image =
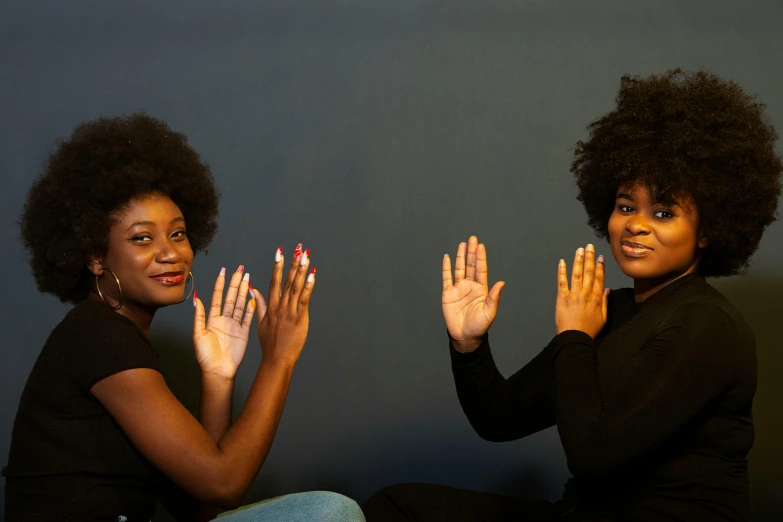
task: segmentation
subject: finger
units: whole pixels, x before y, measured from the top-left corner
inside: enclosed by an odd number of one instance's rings
[[[558,283],[558,297],[563,297],[567,296],[569,292],[567,274],[567,269],[565,261],[561,259],[558,264],[558,275],[557,279]]]
[[[302,254],[302,245],[300,242],[294,251],[285,282],[282,291],[279,309],[287,308],[290,296],[290,290],[296,276],[299,267]]]
[[[458,247],[455,264],[455,284],[461,282],[465,277],[465,258],[467,247],[467,243],[461,242]]]
[[[471,236],[469,239],[467,249],[467,257],[466,262],[467,264],[465,278],[468,280],[474,280],[476,275],[477,250],[478,246],[478,241],[476,236]]]
[[[442,265],[442,275],[443,291],[445,292],[453,287],[453,282],[451,268],[451,261],[449,255],[445,254],[443,258]]]
[[[583,270],[584,260],[584,249],[580,247],[575,253],[574,264],[572,270],[571,286],[570,289],[573,292],[579,292],[582,287]]]
[[[256,307],[256,302],[254,298],[255,293],[251,289],[248,294],[250,298],[246,307],[243,319],[241,324],[243,328],[247,329],[251,326],[254,314]]]
[[[488,319],[493,320],[497,313],[501,293],[506,283],[500,281],[494,284],[487,296],[485,303],[490,313]]]
[[[585,250],[584,259],[584,266],[582,286],[584,293],[589,293],[593,291],[593,285],[595,277],[595,272],[596,268],[595,265],[594,248],[592,244],[588,244]]]
[[[215,284],[211,301],[209,316],[211,318],[221,316],[222,300],[225,283],[225,268],[221,268],[220,272]]]
[[[193,337],[194,339],[202,332],[206,329],[206,320],[204,307],[202,302],[198,297],[198,292],[194,290],[194,295],[193,299],[194,309]]]
[[[611,290],[612,289],[606,288],[603,293],[602,309],[602,313],[604,321],[605,323],[608,317],[608,298],[610,294]]]
[[[236,303],[233,314],[232,315],[233,319],[241,323],[244,315],[247,299],[247,295],[250,288],[250,273],[245,272],[239,287]]]
[[[476,255],[476,262],[475,279],[477,283],[486,286],[488,285],[488,269],[486,248],[484,244],[478,244]]]
[[[592,286],[592,291],[597,295],[603,294],[604,290],[605,268],[605,261],[603,255],[598,255],[595,265],[595,269],[594,280]]]
[[[244,266],[240,265],[237,270],[232,275],[230,280],[223,307],[223,311],[222,315],[230,318],[233,314],[236,303],[238,293],[240,284],[241,283],[244,271]]]
[[[310,252],[308,248],[301,257],[294,280],[290,288],[288,304],[288,310],[291,315],[296,316],[302,291],[304,287],[306,277],[310,262]]]
[[[250,297],[254,300],[257,319],[260,323],[263,319],[266,314],[268,308],[263,296],[257,289],[252,291],[252,296]]]
[[[304,287],[300,295],[297,310],[297,314],[301,316],[302,314],[307,313],[308,308],[315,282],[315,278],[316,268],[312,268],[304,283]]]
[[[284,257],[282,253],[282,247],[279,246],[275,254],[275,261],[269,289],[269,302],[268,306],[274,310],[276,310],[279,304],[281,295],[281,285],[284,262]],[[264,310],[265,314],[267,308],[265,303]],[[260,305],[257,309],[260,313],[261,309]],[[256,299],[260,296],[259,292]]]

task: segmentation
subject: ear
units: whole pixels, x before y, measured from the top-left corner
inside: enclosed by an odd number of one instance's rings
[[[94,257],[89,260],[87,264],[88,269],[96,278],[102,276],[104,271],[104,266],[100,258]]]

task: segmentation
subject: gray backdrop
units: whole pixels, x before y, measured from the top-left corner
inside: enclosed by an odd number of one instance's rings
[[[783,8],[779,1],[546,2],[542,1],[379,1],[111,2],[6,0],[0,4],[0,238],[5,290],[0,321],[0,463],[6,462],[14,414],[26,377],[47,334],[68,308],[53,297],[38,295],[21,251],[16,224],[27,189],[55,141],[84,119],[144,109],[187,134],[213,170],[223,194],[219,232],[207,255],[198,257],[194,270],[204,294],[221,266],[245,264],[257,287],[266,288],[275,247],[283,244],[288,255],[299,240],[309,248],[320,279],[313,299],[311,334],[295,375],[275,444],[247,500],[302,490],[332,489],[363,501],[375,489],[399,481],[424,481],[497,492],[556,499],[568,474],[556,431],[549,430],[515,443],[495,444],[479,440],[462,415],[452,384],[444,326],[439,307],[441,257],[473,233],[488,245],[491,279],[508,281],[493,332],[496,362],[507,375],[528,361],[552,337],[556,262],[593,239],[568,169],[575,141],[586,136],[585,125],[611,108],[621,75],[658,73],[674,67],[706,68],[736,81],[767,103],[770,120],[783,131],[783,38],[780,32]],[[772,329],[783,303],[783,224],[777,223],[768,230],[748,276],[715,282],[739,307],[757,334],[761,379],[756,406],[757,442],[751,456],[752,497],[759,518],[779,519],[783,511],[783,433],[777,412],[781,391],[781,354]],[[185,304],[160,312],[150,335],[162,354],[170,386],[189,408],[196,408],[198,380],[189,337],[192,308]],[[256,340],[249,349],[236,386],[235,411],[240,407],[261,354]],[[607,282],[614,288],[629,283],[612,262]]]

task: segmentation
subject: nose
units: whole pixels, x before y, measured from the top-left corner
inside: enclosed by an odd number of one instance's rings
[[[639,213],[631,215],[626,222],[626,229],[630,234],[635,235],[645,235],[650,233],[650,228],[648,219]]]
[[[163,263],[179,263],[183,258],[177,244],[171,241],[168,237],[161,242],[160,248],[156,257],[156,261]]]

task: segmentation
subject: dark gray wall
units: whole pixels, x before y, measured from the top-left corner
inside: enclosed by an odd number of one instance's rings
[[[333,489],[362,500],[382,485],[402,481],[428,481],[490,491],[556,498],[568,473],[555,430],[503,445],[480,441],[464,419],[454,394],[439,303],[440,257],[474,232],[488,245],[491,279],[508,281],[493,334],[496,358],[506,375],[528,361],[552,336],[556,260],[595,238],[586,225],[568,169],[573,147],[589,122],[611,108],[621,74],[662,72],[672,67],[707,68],[736,81],[767,103],[770,119],[783,131],[783,39],[780,32],[783,10],[780,1],[557,2],[531,1],[361,1],[131,2],[6,0],[0,4],[0,262],[5,286],[0,321],[0,463],[6,462],[13,417],[25,379],[45,338],[67,309],[54,298],[37,294],[21,250],[15,223],[28,187],[56,138],[68,134],[77,121],[144,108],[184,132],[212,167],[223,194],[219,233],[207,256],[198,257],[194,269],[202,292],[221,266],[246,265],[258,287],[265,288],[275,247],[281,243],[289,252],[299,240],[309,247],[320,278],[312,305],[312,328],[272,451],[251,492],[250,500],[300,490]],[[747,277],[717,282],[744,313],[758,335],[761,378],[757,403],[758,440],[750,459],[754,500],[760,518],[783,514],[783,453],[777,446],[783,435],[776,407],[782,391],[780,345],[771,331],[783,303],[783,223],[770,227]],[[169,384],[188,407],[196,407],[197,372],[189,339],[191,307],[183,305],[160,312],[150,336],[163,353]],[[261,351],[253,341],[237,382],[236,410],[242,402]],[[609,265],[609,285],[617,287],[628,283],[613,263]]]

